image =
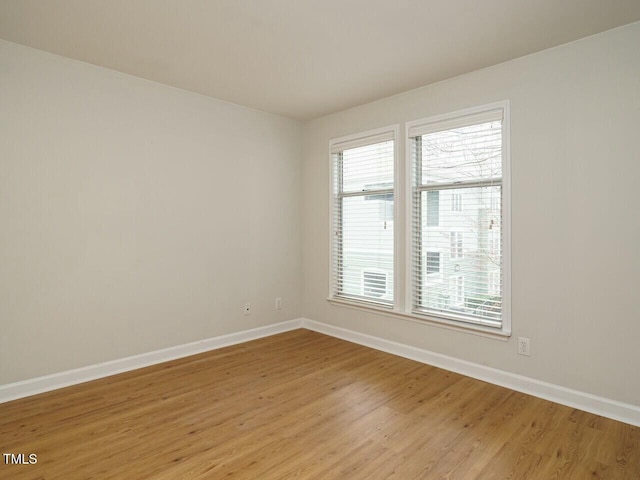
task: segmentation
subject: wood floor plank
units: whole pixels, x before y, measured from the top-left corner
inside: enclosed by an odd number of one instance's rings
[[[640,479],[640,429],[392,355],[305,330],[297,330],[10,402],[0,405],[0,450],[4,453],[38,454],[37,465],[0,465],[0,479],[153,479],[382,479],[624,479]]]

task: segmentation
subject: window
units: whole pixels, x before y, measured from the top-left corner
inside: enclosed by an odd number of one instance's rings
[[[491,258],[499,259],[501,246],[500,245],[500,232],[498,228],[493,228],[494,226],[498,226],[490,223],[489,227],[488,236],[488,253]]]
[[[462,194],[458,193],[453,193],[451,194],[452,202],[452,211],[457,212],[462,212]]]
[[[331,217],[330,301],[378,311],[384,314],[503,336],[510,335],[510,245],[509,108],[508,101],[406,123],[407,161],[404,167],[397,162],[399,126],[395,126],[332,140],[330,144],[332,176]]]
[[[383,296],[387,293],[387,275],[385,272],[363,271],[363,295],[366,297],[372,297],[379,298]]]
[[[426,252],[426,275],[438,273],[440,272],[440,252]]]
[[[496,297],[501,295],[501,291],[500,270],[488,271],[488,294],[491,296],[496,296]]]
[[[386,129],[381,131],[369,132],[360,136],[348,137],[331,142],[333,175],[332,214],[332,281],[331,298],[368,303],[389,308],[393,306],[394,253],[394,207],[395,129]]]
[[[439,226],[440,222],[440,192],[436,190],[427,192],[426,199],[426,221],[427,225],[432,227]]]
[[[427,317],[508,330],[511,326],[505,320],[505,288],[503,271],[505,257],[503,197],[504,193],[504,170],[507,165],[505,124],[506,104],[466,112],[408,124],[411,163],[412,249],[410,253],[412,300],[410,313]],[[444,282],[435,283],[428,279],[433,270],[421,260],[422,252],[450,251],[444,263],[438,263]],[[437,193],[440,198],[451,199],[451,209],[440,210],[436,229],[428,206]]]
[[[491,213],[495,213],[500,211],[500,206],[501,200],[499,197],[495,196],[490,198],[490,211]]]
[[[465,292],[464,287],[464,277],[459,275],[457,276],[450,276],[450,304],[452,308],[460,308],[464,307]]]
[[[458,259],[463,258],[463,238],[461,232],[454,231],[450,233],[451,259]]]

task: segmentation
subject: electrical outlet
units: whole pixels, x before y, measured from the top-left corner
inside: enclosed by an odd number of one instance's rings
[[[530,342],[529,338],[522,337],[518,337],[517,342],[518,340],[518,354],[526,356],[530,356]]]
[[[244,306],[244,311],[243,309],[244,315],[250,315],[251,313],[251,305],[250,303],[246,303]]]
[[[275,309],[277,310],[281,310],[282,308],[282,299],[281,297],[277,297],[275,300]]]

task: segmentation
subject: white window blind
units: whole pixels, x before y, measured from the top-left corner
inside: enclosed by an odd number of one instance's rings
[[[333,143],[331,147],[333,168],[332,223],[333,234],[332,257],[332,297],[358,301],[388,307],[393,306],[394,264],[394,132],[386,132]]]
[[[412,190],[412,313],[501,328],[503,305],[502,270],[503,266],[502,247],[503,110],[499,108],[468,115],[411,125],[409,129],[411,148],[413,185]],[[440,251],[439,267],[440,275],[434,275],[432,251]]]

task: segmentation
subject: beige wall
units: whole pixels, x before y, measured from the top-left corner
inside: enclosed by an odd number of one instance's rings
[[[305,317],[621,401],[640,405],[640,385],[638,381],[640,325],[640,220],[638,195],[640,176],[640,22],[566,45],[309,122],[305,127],[303,179],[303,256]],[[514,337],[505,342],[328,304],[328,211],[329,139],[336,137],[447,112],[506,99],[511,100],[512,196],[512,325]],[[532,357],[517,356],[515,339],[518,335],[531,338]]]
[[[301,247],[300,234],[301,124],[10,43],[0,40],[0,384],[20,380],[299,317],[301,310]],[[253,314],[244,317],[241,306],[251,301]],[[283,311],[274,310],[274,297],[283,297]]]

